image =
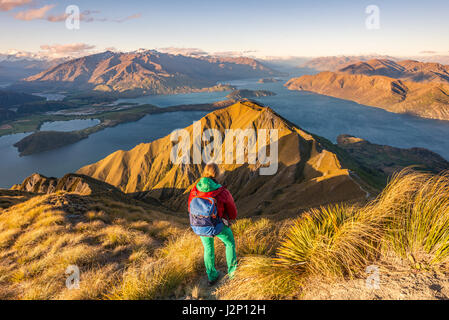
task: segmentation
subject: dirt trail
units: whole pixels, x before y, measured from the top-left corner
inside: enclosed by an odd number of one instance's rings
[[[208,280],[206,275],[202,276],[196,285],[191,288],[190,294],[185,296],[180,299],[183,300],[216,300],[219,298],[214,294],[218,288],[223,285],[228,281],[228,277],[224,271],[217,268],[220,272],[220,279],[215,285],[211,286],[208,285]]]
[[[428,271],[430,272],[400,272],[392,274],[384,274],[380,271],[379,278],[379,288],[368,287],[366,279],[358,279],[335,283],[326,283],[322,281],[312,281],[304,291],[303,299],[308,300],[449,300],[449,279],[448,275]]]

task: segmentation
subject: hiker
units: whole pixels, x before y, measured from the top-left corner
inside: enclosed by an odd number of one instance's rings
[[[228,269],[228,276],[232,279],[237,266],[237,262],[234,237],[230,228],[237,216],[237,210],[232,195],[226,188],[217,182],[220,172],[217,164],[207,164],[204,170],[202,177],[190,193],[188,204],[191,225],[194,232],[200,236],[204,247],[204,259],[209,285],[214,285],[218,280],[220,275],[215,268],[215,258],[214,241],[215,237],[219,238],[224,244],[226,248],[226,257]]]

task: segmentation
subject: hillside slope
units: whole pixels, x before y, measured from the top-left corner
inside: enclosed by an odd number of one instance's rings
[[[449,120],[449,85],[435,82],[423,83],[419,83],[399,80],[383,76],[370,76],[358,74],[351,74],[328,72],[322,72],[316,75],[308,75],[297,78],[293,78],[286,83],[286,87],[291,90],[308,91],[343,99],[351,100],[364,105],[382,108],[390,112],[410,114],[421,117],[444,120]]]
[[[278,129],[278,169],[275,175],[264,176],[259,173],[261,166],[259,161],[255,164],[247,164],[247,147],[245,153],[245,164],[236,164],[236,155],[233,151],[233,164],[224,164],[220,166],[224,172],[224,183],[228,185],[236,200],[242,215],[255,215],[264,213],[297,212],[303,209],[328,203],[343,201],[364,199],[367,195],[350,176],[349,170],[344,168],[335,153],[326,148],[312,135],[302,130],[279,116],[270,109],[245,100],[223,109],[212,112],[200,120],[202,131],[212,128],[218,130],[224,138],[220,147],[224,161],[225,154],[230,152],[230,146],[226,145],[225,130],[230,129]],[[117,187],[127,193],[146,192],[147,196],[156,198],[175,210],[185,210],[187,193],[200,176],[202,165],[190,164],[174,165],[170,158],[172,143],[169,136],[153,142],[139,145],[130,151],[119,151],[94,164],[82,168],[77,172],[106,182]],[[253,140],[248,150],[259,150],[262,146],[257,146]],[[192,137],[193,126],[186,128]],[[206,143],[202,142],[203,150]],[[235,140],[232,145],[235,149]]]
[[[447,265],[449,258],[446,248],[449,242],[447,231],[449,199],[447,195],[449,180],[447,176],[434,176],[405,172],[393,180],[380,197],[363,207],[333,206],[313,210],[298,217],[283,220],[261,218],[240,219],[232,227],[235,236],[239,267],[234,279],[223,278],[213,288],[207,287],[201,240],[189,230],[186,217],[178,217],[164,208],[137,201],[124,194],[121,200],[113,193],[102,193],[102,187],[111,188],[98,180],[94,189],[87,193],[59,191],[47,194],[39,194],[21,191],[0,190],[0,299],[218,299],[408,299],[447,299],[449,295]],[[366,266],[378,266],[381,273],[379,291],[366,286]],[[226,269],[224,246],[218,246],[216,250],[217,268],[222,271]],[[73,284],[74,268],[79,270],[79,288],[66,287]],[[36,176],[34,182],[47,181],[43,176]],[[57,183],[67,185],[67,180],[63,178]],[[77,176],[88,183],[93,179]]]
[[[378,171],[385,176],[385,183],[395,173],[399,172],[405,168],[413,165],[418,170],[434,173],[438,174],[449,169],[449,162],[437,154],[424,148],[411,148],[407,149],[394,147],[385,145],[374,144],[366,140],[348,135],[340,135],[337,139],[338,146],[348,152],[360,165],[370,169]]]
[[[132,272],[133,267],[141,266],[144,271],[157,259],[164,259],[164,253],[159,250],[166,245],[170,237],[183,235],[185,221],[175,217],[162,207],[146,204],[124,196],[119,198],[113,193],[94,192],[84,193],[59,191],[55,193],[39,194],[20,191],[0,190],[0,299],[108,299],[112,293],[117,294],[123,291],[122,285],[126,272]],[[75,265],[80,269],[80,289],[69,289],[66,285],[68,267]],[[148,293],[145,298],[170,297],[174,293],[164,291],[164,283],[155,283],[152,288],[147,282],[145,289],[154,290],[154,294]],[[171,285],[175,286],[197,279],[195,274],[191,273],[184,277],[180,276],[184,270],[179,269],[179,273],[175,273],[179,282]],[[169,273],[171,269],[161,267],[158,272]],[[105,183],[97,182],[98,186]]]

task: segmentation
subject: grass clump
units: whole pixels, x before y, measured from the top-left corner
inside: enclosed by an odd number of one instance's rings
[[[304,283],[309,279],[343,280],[360,276],[366,278],[365,269],[371,264],[392,266],[392,261],[407,265],[411,269],[439,269],[448,267],[449,258],[449,174],[434,175],[407,170],[393,176],[385,190],[374,200],[362,206],[333,205],[311,210],[295,220],[286,232],[279,232],[280,243],[276,245],[276,257],[270,257],[266,250],[258,250],[258,246],[250,241],[246,250],[259,255],[242,258],[240,262],[236,277],[217,290],[217,295],[222,298],[231,299],[285,299],[298,296]],[[251,229],[251,221],[243,221],[235,227],[237,236],[244,236],[247,230]],[[263,243],[268,240],[262,236],[259,241]]]
[[[200,285],[205,278],[202,246],[199,237],[188,228],[186,220],[183,225],[176,219],[133,204],[122,204],[114,200],[78,196],[66,193],[37,196],[0,211],[0,299],[172,299],[186,297],[232,299],[293,299],[301,297],[310,279],[343,280],[362,276],[367,266],[374,264],[384,267],[398,261],[409,269],[442,270],[449,265],[449,174],[433,175],[406,170],[394,176],[383,192],[374,200],[363,205],[334,205],[310,210],[297,218],[284,221],[275,221],[264,218],[238,220],[232,227],[235,238],[238,258],[238,268],[234,278],[222,280],[213,296]],[[81,273],[80,290],[70,290],[65,287],[67,265],[79,265]],[[227,270],[223,244],[216,240],[216,266],[222,271]],[[73,207],[84,208],[73,213]],[[62,207],[57,203],[68,203]]]
[[[337,206],[332,206],[311,211],[296,220],[279,247],[277,262],[295,269],[301,273],[331,277],[352,276],[362,270],[370,261],[376,257],[378,244],[381,234],[380,230],[383,222],[381,218],[372,214],[370,210],[357,209],[353,207]]]
[[[237,221],[232,227],[233,232],[236,239],[236,248],[238,256],[257,255],[263,255],[270,256],[274,254],[279,240],[279,234],[281,229],[281,225],[264,218],[256,220],[248,219],[242,219]]]
[[[136,299],[140,300],[144,299],[148,300],[179,296],[186,293],[182,290],[189,284],[198,279],[199,272],[203,267],[203,252],[199,237],[194,234],[190,231],[185,231],[170,240],[167,244],[156,251],[154,257],[134,265],[127,270],[119,281],[119,285],[114,288],[107,298],[114,299],[132,300]]]
[[[161,266],[163,257],[155,254],[157,248],[163,247],[166,243],[153,238],[148,227],[152,225],[156,216],[146,208],[130,204],[119,204],[109,198],[82,196],[63,192],[49,195],[37,195],[22,203],[0,210],[0,286],[0,299],[101,299],[109,296],[124,274],[132,274],[136,267],[143,271],[147,261],[151,259],[161,259]],[[80,288],[71,290],[66,288],[67,268],[71,265],[76,265],[80,271]],[[164,226],[170,226],[172,233],[179,223],[157,219],[160,226],[158,233],[164,233]],[[169,291],[157,287],[158,291],[165,294]],[[160,273],[168,277],[170,273]]]
[[[449,175],[445,174],[436,176],[427,174],[410,173],[404,176],[403,174],[392,181],[389,187],[390,191],[405,189],[410,191],[408,201],[403,202],[401,205],[394,208],[388,232],[388,236],[385,242],[385,249],[392,249],[401,257],[409,261],[413,267],[420,268],[432,268],[449,263]]]
[[[256,300],[289,299],[295,298],[300,291],[303,279],[293,270],[275,263],[273,259],[269,257],[259,256],[244,257],[240,262],[239,267],[234,278],[226,283],[215,292],[218,298],[230,300],[245,300],[252,299]]]

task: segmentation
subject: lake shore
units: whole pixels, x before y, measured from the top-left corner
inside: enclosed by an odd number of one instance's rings
[[[226,107],[235,102],[231,100],[225,100],[220,102],[203,104],[181,105],[162,108],[151,105],[140,105],[124,109],[117,111],[107,112],[100,114],[95,114],[95,118],[100,120],[100,124],[80,130],[68,132],[54,131],[38,131],[26,137],[14,144],[21,156],[26,156],[56,149],[72,144],[87,138],[92,134],[110,127],[114,127],[120,124],[137,121],[150,114],[157,114],[182,111],[211,111]]]

